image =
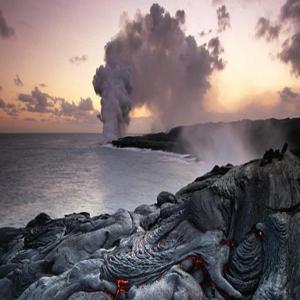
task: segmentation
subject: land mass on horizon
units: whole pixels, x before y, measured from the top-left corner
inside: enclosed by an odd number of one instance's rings
[[[123,148],[130,147],[145,149],[159,150],[184,154],[190,154],[200,158],[205,158],[204,154],[212,150],[212,158],[213,152],[222,151],[226,148],[234,150],[242,144],[244,149],[240,150],[252,152],[254,156],[262,155],[265,149],[274,148],[279,148],[285,143],[289,144],[290,149],[300,149],[300,118],[294,118],[278,119],[272,118],[263,120],[244,120],[229,122],[218,122],[200,123],[193,125],[176,127],[166,132],[162,132],[133,136],[126,136],[117,140],[112,141],[112,145]]]

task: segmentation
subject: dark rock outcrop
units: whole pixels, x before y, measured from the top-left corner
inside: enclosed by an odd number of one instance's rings
[[[300,118],[286,118],[288,119],[246,120],[232,122],[204,123],[187,126],[176,127],[167,132],[163,132],[151,134],[147,134],[140,136],[129,136],[121,138],[112,142],[114,146],[123,148],[126,147],[132,147],[166,151],[184,154],[190,154],[198,157],[201,152],[211,151],[216,144],[214,137],[217,137],[217,139],[226,141],[226,136],[229,132],[238,139],[241,139],[245,146],[250,148],[257,155],[261,155],[267,149],[277,147],[284,144],[285,142],[289,144],[290,149],[300,149]],[[234,142],[232,148],[236,147]]]
[[[158,195],[156,204],[139,206],[132,212],[121,209],[111,216],[107,214],[93,217],[86,213],[68,215],[60,219],[51,219],[47,214],[40,214],[25,227],[20,229],[8,228],[0,229],[0,299],[41,300],[53,299],[57,300],[120,299],[148,300],[153,299],[202,299],[208,300],[225,299],[268,300],[281,299],[298,300],[300,296],[300,254],[299,250],[300,222],[300,157],[284,148],[280,151],[268,151],[262,159],[254,160],[243,165],[218,167],[184,187],[174,195],[164,191]]]

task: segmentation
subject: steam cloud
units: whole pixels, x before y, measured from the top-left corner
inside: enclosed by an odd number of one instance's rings
[[[130,120],[129,114],[132,108],[141,106],[145,104],[160,121],[168,128],[172,126],[190,121],[200,112],[204,94],[210,88],[209,78],[213,71],[224,69],[224,63],[220,56],[223,51],[218,37],[212,39],[206,44],[198,46],[194,36],[187,36],[182,28],[185,23],[185,11],[179,10],[173,18],[165,9],[157,4],[153,4],[150,9],[150,13],[143,15],[138,12],[134,20],[126,20],[121,30],[114,39],[107,43],[105,50],[105,65],[100,66],[96,71],[93,81],[94,90],[101,98],[101,113],[99,117],[103,124],[103,133],[106,141],[110,141],[122,135]]]
[[[222,5],[224,2],[224,0],[212,0],[212,4],[213,6]]]
[[[272,40],[279,37],[281,32],[285,33],[285,31],[291,33],[289,37],[284,40],[281,51],[278,55],[279,59],[283,62],[291,65],[293,71],[296,76],[300,75],[300,11],[300,0],[287,0],[281,8],[280,13],[274,25],[272,25],[269,19],[263,18],[259,18],[256,28],[256,35],[258,38],[263,37],[268,41]]]
[[[280,26],[278,25],[272,25],[270,21],[270,20],[267,19],[263,17],[260,17],[258,21],[256,27],[256,37],[258,38],[265,37],[267,41],[271,41],[274,39],[278,38],[280,30]]]
[[[218,27],[218,31],[221,32],[226,30],[226,29],[231,27],[230,22],[230,15],[225,5],[223,5],[217,9]]]

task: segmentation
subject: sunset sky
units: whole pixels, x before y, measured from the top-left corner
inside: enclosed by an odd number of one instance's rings
[[[125,12],[129,18],[133,18],[138,9],[143,14],[148,13],[153,1],[143,0],[121,0],[0,0],[0,132],[100,132],[101,124],[96,115],[100,109],[100,97],[95,94],[92,82],[96,70],[104,61],[104,47],[119,31]],[[166,0],[157,2],[174,16],[178,9],[184,10],[186,15],[184,29],[187,35],[193,35],[199,45],[206,43],[210,38],[218,36],[224,49],[222,57],[226,62],[225,68],[211,75],[210,80],[211,87],[205,96],[205,110],[199,113],[199,121],[235,120],[245,118],[288,117],[299,116],[300,111],[299,82],[300,58],[292,59],[290,50],[300,51],[296,42],[288,49],[283,43],[291,42],[293,35],[298,33],[300,5],[299,1],[283,0],[208,0],[186,1]],[[130,112],[133,120],[129,128],[131,132],[140,132],[148,130],[151,126],[151,114],[145,106]],[[223,31],[218,26],[217,9],[224,5],[230,17]],[[298,16],[283,16],[282,7],[287,4],[295,5],[294,10],[298,8]],[[258,23],[262,16],[271,23]],[[280,33],[274,30],[280,26]],[[37,97],[41,101],[36,103]]]

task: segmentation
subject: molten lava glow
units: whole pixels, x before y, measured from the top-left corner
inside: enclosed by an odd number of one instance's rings
[[[146,104],[141,105],[143,106],[133,108],[131,112],[130,113],[130,117],[133,118],[144,118],[152,116],[152,112],[150,110],[147,106]]]
[[[265,237],[264,236],[264,232],[262,230],[258,230],[258,234],[260,237],[261,238]]]
[[[194,265],[196,265],[200,267],[202,267],[204,263],[203,259],[200,258],[195,256],[191,256],[190,259]]]
[[[121,293],[125,293],[126,294],[128,293],[128,289],[127,284],[128,286],[128,280],[126,280],[118,279],[117,282],[117,289],[116,293],[114,297],[114,300],[117,300],[118,299],[118,295]]]

